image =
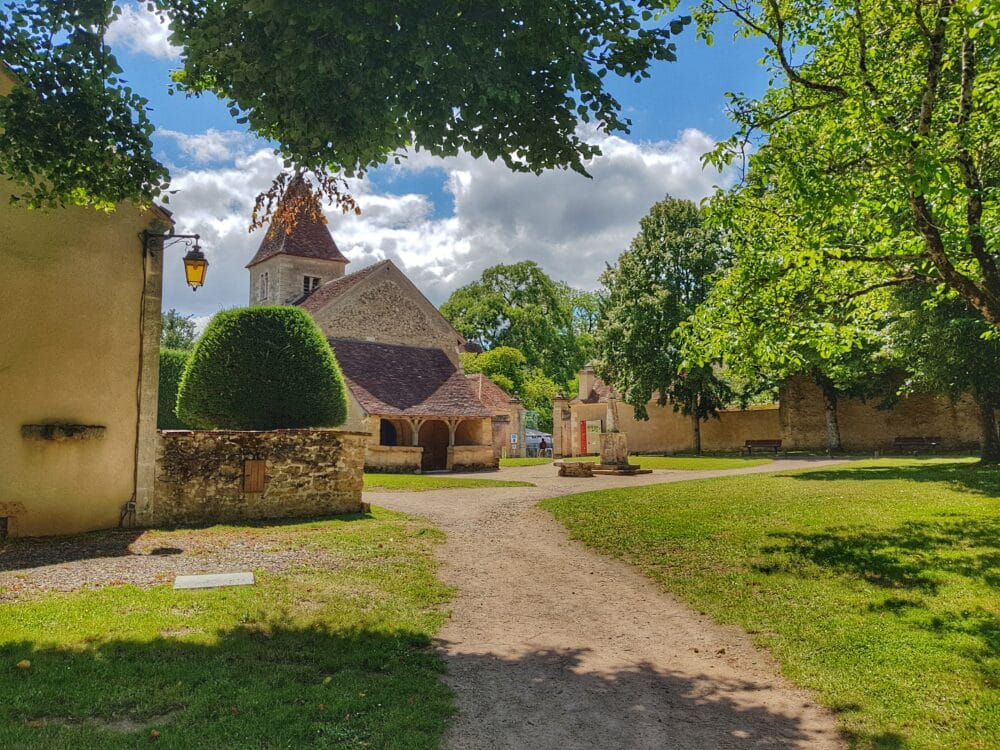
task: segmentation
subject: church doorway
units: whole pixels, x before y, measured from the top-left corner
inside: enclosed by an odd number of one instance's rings
[[[447,470],[449,439],[449,429],[443,421],[433,420],[425,423],[421,428],[419,434],[419,444],[423,449],[421,467],[423,471]]]

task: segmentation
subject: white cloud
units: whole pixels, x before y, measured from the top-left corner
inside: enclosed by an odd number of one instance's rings
[[[693,129],[683,131],[676,141],[638,144],[613,136],[592,136],[604,153],[587,165],[593,180],[569,171],[551,171],[538,176],[512,173],[501,164],[464,155],[441,160],[418,153],[398,167],[401,174],[440,169],[447,190],[454,198],[454,215],[435,217],[430,197],[418,194],[375,193],[370,182],[360,181],[351,186],[363,210],[361,217],[329,211],[330,230],[342,251],[352,260],[351,271],[385,258],[392,258],[434,303],[441,304],[456,287],[476,279],[487,266],[530,259],[539,263],[552,277],[582,288],[596,288],[600,272],[626,248],[651,205],[668,194],[697,201],[711,193],[714,186],[728,181],[716,171],[702,169],[701,156],[715,145],[711,137]],[[255,195],[266,188],[282,165],[269,149],[237,156],[232,167],[177,172],[171,187],[179,191],[170,205],[178,220],[178,231],[201,232],[211,265],[206,286],[195,295],[185,290],[178,258],[165,272],[165,309],[171,306],[198,314],[247,303],[249,275],[244,268],[263,237],[246,233]]]
[[[119,16],[109,27],[105,37],[107,42],[113,46],[120,45],[131,52],[144,54],[161,59],[179,59],[181,50],[169,43],[169,30],[157,15],[149,11],[144,4],[140,5],[123,5]]]
[[[197,134],[189,134],[167,129],[156,130],[157,135],[169,138],[175,141],[182,152],[199,164],[234,160],[236,157],[248,154],[255,143],[259,143],[255,138],[247,133],[238,131],[222,131],[212,128],[203,133]]]

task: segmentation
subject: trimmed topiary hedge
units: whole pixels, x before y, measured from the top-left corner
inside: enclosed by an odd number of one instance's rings
[[[341,425],[347,417],[346,392],[342,374],[329,345],[311,317],[299,308],[284,306],[262,306],[221,312],[214,316],[196,345],[181,380],[177,403],[177,416],[197,427],[208,429],[247,429],[258,430]]]
[[[179,384],[184,370],[190,356],[190,351],[166,348],[160,350],[157,429],[189,429],[187,425],[178,418],[175,411]]]

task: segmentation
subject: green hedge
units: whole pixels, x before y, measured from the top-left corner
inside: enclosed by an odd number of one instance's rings
[[[210,322],[194,349],[181,381],[177,404],[177,416],[197,427],[208,429],[269,429],[332,426],[342,425],[347,415],[346,392],[342,374],[329,345],[311,317],[300,308],[282,306],[236,309],[218,313]]]
[[[175,413],[179,383],[191,352],[177,349],[163,348],[160,351],[157,429],[187,429],[189,426],[181,421]]]

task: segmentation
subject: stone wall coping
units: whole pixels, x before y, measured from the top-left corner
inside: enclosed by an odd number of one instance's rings
[[[382,450],[394,452],[402,452],[400,453],[423,451],[423,446],[397,446],[375,445],[370,445],[368,450]],[[369,433],[362,433],[367,435]]]
[[[252,435],[287,434],[333,433],[346,436],[371,437],[371,432],[342,430],[335,428],[284,428],[271,430],[158,430],[157,432],[166,437],[193,434],[226,435]]]

